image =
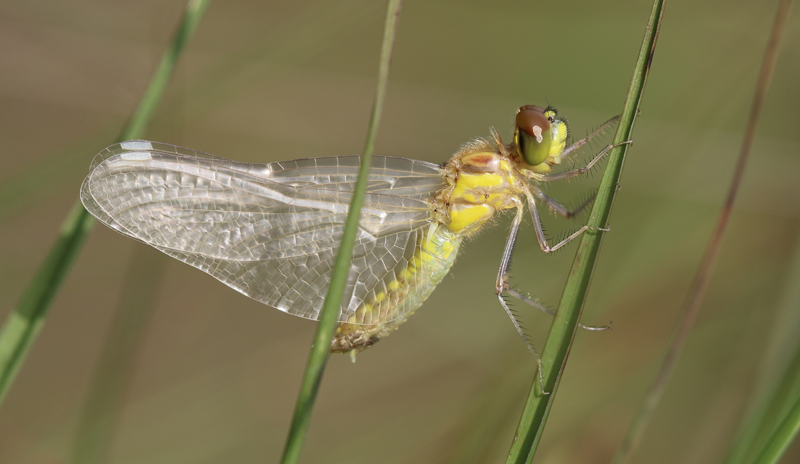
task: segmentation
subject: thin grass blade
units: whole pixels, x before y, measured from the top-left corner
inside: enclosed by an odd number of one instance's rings
[[[788,366],[783,376],[779,378],[769,396],[764,399],[767,404],[758,410],[759,414],[754,414],[750,416],[743,430],[735,440],[731,455],[727,461],[728,464],[735,463],[753,462],[756,456],[764,457],[777,455],[773,453],[767,453],[766,449],[775,448],[775,441],[786,434],[781,432],[781,427],[791,429],[797,426],[788,420],[793,415],[792,410],[800,400],[800,350],[796,350],[794,358]]]
[[[769,437],[773,435],[778,425],[800,394],[800,340],[796,337],[800,329],[800,318],[796,310],[800,305],[800,288],[794,284],[800,280],[800,245],[794,249],[793,263],[785,278],[786,286],[778,317],[773,323],[774,329],[771,338],[772,346],[768,350],[757,376],[756,398],[739,432],[733,442],[726,464],[741,464],[752,461],[763,447]]]
[[[800,430],[800,394],[795,393],[795,402],[766,444],[759,456],[752,462],[755,464],[769,464],[778,463],[785,452]]]
[[[683,309],[683,317],[674,333],[655,380],[613,460],[613,464],[622,464],[637,447],[665,391],[677,363],[678,358],[687,340],[703,302],[707,288],[713,274],[715,266],[728,225],[755,136],[761,108],[768,92],[777,59],[780,40],[791,9],[792,0],[782,0],[779,6],[771,37],[765,53],[745,134],[727,196],[716,226],[688,293]]]
[[[334,269],[307,364],[282,459],[282,463],[289,464],[298,462],[309,423],[312,410],[328,357],[331,340],[337,323],[345,286],[349,272],[360,213],[364,198],[376,139],[386,93],[389,67],[402,0],[390,0],[388,4],[380,58],[377,89],[359,172]]]
[[[28,287],[18,305],[9,316],[0,331],[0,405],[5,397],[45,321],[49,308],[95,221],[77,201],[63,223],[58,238]],[[209,0],[190,0],[179,29],[156,70],[135,112],[120,136],[119,141],[141,137],[164,91],[185,44],[195,31],[201,17],[208,5]]]
[[[560,376],[563,371],[587,293],[602,238],[603,231],[586,232],[581,239],[555,318],[542,352],[542,383],[535,377],[506,461],[510,464],[532,462],[556,393]],[[621,144],[630,140],[633,127],[652,62],[663,12],[664,0],[654,0],[653,5],[615,137],[614,144]],[[629,144],[622,144],[612,150],[588,222],[590,226],[602,229],[606,227]],[[549,393],[543,395],[542,388]]]

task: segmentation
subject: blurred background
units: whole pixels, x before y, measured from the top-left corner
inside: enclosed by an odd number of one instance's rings
[[[102,227],[95,228],[57,297],[39,338],[0,412],[0,462],[7,464],[67,463],[101,354],[124,341],[107,339],[115,308],[142,312],[143,327],[122,388],[124,399],[106,463],[250,463],[279,461],[315,324],[260,305],[202,273]],[[613,324],[610,333],[578,332],[536,463],[604,463],[610,460],[652,380],[724,198],[745,127],[756,80],[777,2],[673,0],[669,3],[618,196],[583,316],[584,324]],[[443,162],[464,143],[495,127],[508,139],[517,106],[554,104],[579,137],[621,110],[650,8],[650,1],[409,1],[404,2],[377,153]],[[4,319],[16,304],[55,239],[94,154],[113,142],[135,107],[182,14],[186,1],[3,1],[0,10],[0,315]],[[536,365],[494,297],[493,286],[510,218],[504,219],[464,245],[453,270],[423,307],[395,334],[360,355],[354,365],[344,355],[331,358],[320,392],[302,462],[504,462]],[[357,153],[361,151],[373,98],[385,4],[371,0],[212,2],[150,126],[146,137],[250,163]],[[708,296],[673,380],[633,462],[716,463],[726,455],[765,369],[780,360],[782,340],[798,338],[800,190],[800,88],[800,23],[795,15],[790,21],[744,183]],[[574,245],[553,256],[542,255],[526,218],[512,268],[512,283],[555,308],[575,250]],[[567,203],[591,191],[593,181],[568,183],[552,193]],[[539,345],[549,319],[520,305]],[[149,263],[143,272],[130,271],[136,257]],[[784,462],[798,462],[800,447],[793,448]],[[137,288],[137,274],[157,283]],[[153,303],[148,309],[130,303],[140,297]]]

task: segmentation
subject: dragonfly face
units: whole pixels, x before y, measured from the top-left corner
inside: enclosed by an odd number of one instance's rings
[[[326,157],[262,164],[236,162],[173,145],[143,141],[130,141],[110,146],[97,155],[81,188],[81,200],[88,211],[107,226],[210,274],[241,293],[286,313],[317,320],[326,294],[360,163],[359,156]],[[483,227],[498,211],[517,208],[496,284],[498,296],[506,289],[511,252],[523,215],[523,205],[527,202],[542,250],[549,253],[588,229],[583,228],[552,247],[544,237],[534,203],[541,201],[564,216],[572,213],[542,193],[535,183],[579,175],[587,169],[548,174],[551,168],[611,122],[566,149],[567,126],[554,110],[525,105],[518,111],[514,142],[506,146],[495,131],[490,139],[468,143],[443,166],[404,158],[374,157],[337,331],[331,346],[331,352],[362,351],[395,330],[425,301],[452,266],[463,238]],[[527,342],[514,317],[511,321]],[[605,149],[590,163],[589,167],[605,154]]]
[[[545,109],[532,105],[526,105],[519,109],[516,116],[516,124],[514,138],[514,143],[518,154],[527,165],[536,172],[549,172],[553,164],[559,164],[561,155],[565,149],[568,132],[566,122],[558,116],[557,112],[552,106]]]

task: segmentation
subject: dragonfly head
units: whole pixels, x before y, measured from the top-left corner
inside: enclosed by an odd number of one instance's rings
[[[550,161],[548,164],[558,164],[560,160],[559,156],[564,151],[567,135],[567,125],[565,120],[559,116],[555,108],[550,107],[544,108],[532,105],[527,105],[519,108],[516,117],[516,124],[514,136],[514,144],[518,155],[529,165],[534,167]]]

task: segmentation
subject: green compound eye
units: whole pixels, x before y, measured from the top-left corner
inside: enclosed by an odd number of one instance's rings
[[[532,105],[527,105],[519,108],[516,117],[516,125],[514,139],[518,153],[528,165],[535,166],[544,162],[550,154],[553,139],[551,131],[555,116],[555,112],[549,108],[546,110],[540,107]]]

